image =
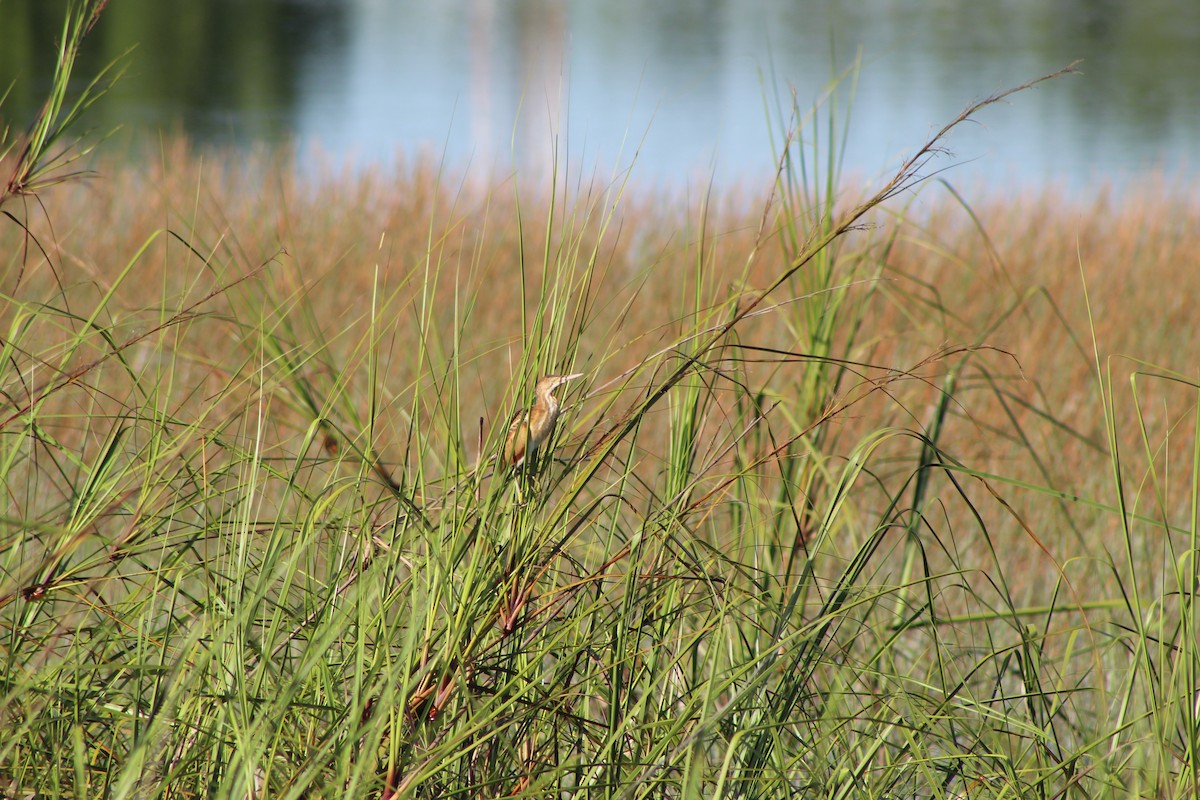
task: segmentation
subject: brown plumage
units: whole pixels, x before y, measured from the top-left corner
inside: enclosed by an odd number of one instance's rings
[[[545,375],[537,381],[535,389],[535,401],[531,408],[518,411],[510,423],[500,463],[502,469],[521,466],[529,454],[534,453],[550,438],[560,412],[560,402],[551,394],[561,385],[571,380],[582,377],[581,373],[561,376]]]

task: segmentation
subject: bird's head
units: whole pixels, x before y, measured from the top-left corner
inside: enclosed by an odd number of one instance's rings
[[[547,375],[542,377],[537,381],[536,390],[538,394],[547,394],[551,393],[567,382],[584,376],[582,372],[568,375]]]

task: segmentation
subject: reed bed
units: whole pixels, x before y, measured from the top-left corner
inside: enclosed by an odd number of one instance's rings
[[[11,797],[1193,797],[1197,774],[1196,517],[1200,435],[1186,276],[1200,254],[1200,204],[1188,189],[1153,182],[1081,200],[1046,191],[1018,196],[924,180],[940,138],[875,186],[843,182],[826,112],[794,109],[775,185],[689,195],[558,163],[549,184],[485,183],[421,158],[387,171],[295,173],[292,153],[210,153],[173,138],[134,159],[98,155],[93,179],[56,183],[66,165],[24,145],[5,151],[0,276],[0,478],[0,787]],[[551,457],[516,475],[494,468],[507,423],[540,373],[585,372],[569,391]]]

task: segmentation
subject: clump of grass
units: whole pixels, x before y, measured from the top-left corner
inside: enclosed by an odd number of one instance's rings
[[[82,174],[71,167],[91,150],[72,137],[80,115],[104,93],[104,79],[115,69],[112,63],[90,82],[73,100],[69,100],[69,80],[84,40],[97,22],[109,0],[73,0],[67,6],[50,91],[23,137],[11,138],[12,132],[6,128],[0,132],[0,163],[11,168],[0,195],[0,206],[17,197],[31,197],[50,187],[78,177]],[[9,92],[5,89],[0,102]]]
[[[1,710],[0,775],[8,795],[140,796],[607,797],[1190,796],[1195,786],[1194,512],[1195,456],[1182,479],[1166,466],[1182,433],[1196,453],[1196,426],[1177,412],[1196,389],[1180,376],[1144,369],[1133,384],[1175,394],[1134,432],[1147,465],[1132,474],[1127,418],[1103,354],[1104,325],[1074,323],[1052,292],[1029,292],[990,210],[957,202],[959,224],[890,207],[916,185],[950,125],[880,188],[855,202],[840,181],[832,121],[816,119],[784,138],[779,185],[753,216],[714,197],[668,198],[633,194],[625,183],[476,187],[449,172],[418,163],[390,181],[370,174],[305,191],[263,157],[272,191],[256,194],[174,142],[151,164],[46,197],[70,221],[49,231],[35,218],[0,236],[35,236],[51,246],[9,258],[3,309],[0,550]],[[553,456],[537,474],[515,477],[493,469],[506,421],[539,373],[587,371],[582,389],[571,388]],[[1040,336],[1067,336],[1101,387],[1099,413],[1081,422],[1028,388],[1033,363],[1018,340],[996,344],[1011,319]],[[1059,435],[1110,466],[1108,486],[1079,497],[1049,450]],[[969,281],[926,280],[929,253],[967,275],[997,275],[1011,291],[1000,304],[953,295]],[[80,203],[113,208],[107,227],[71,211]],[[1115,548],[1085,548],[1105,528]],[[967,251],[992,241],[986,261]]]

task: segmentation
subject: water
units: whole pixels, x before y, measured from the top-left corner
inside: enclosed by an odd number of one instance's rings
[[[1187,181],[1200,171],[1200,4],[1192,0],[998,0],[984,3],[923,0],[570,0],[440,0],[116,0],[89,41],[81,69],[93,70],[134,46],[125,76],[90,117],[99,129],[116,124],[140,134],[181,129],[203,143],[297,142],[298,168],[308,169],[313,148],[363,167],[424,151],[479,172],[546,171],[554,158],[571,171],[608,175],[637,157],[633,175],[641,182],[684,184],[766,179],[772,167],[772,136],[765,107],[794,91],[802,108],[819,98],[833,75],[863,57],[852,104],[846,82],[839,94],[839,115],[851,111],[845,169],[868,178],[883,173],[971,101],[1083,59],[1081,76],[1064,77],[989,110],[950,141],[959,165],[949,175],[956,183],[1016,189],[1050,183],[1081,193],[1103,181],[1123,182],[1156,170]],[[17,81],[2,110],[12,124],[23,124],[48,81],[61,4],[44,0],[0,0],[0,81]]]

